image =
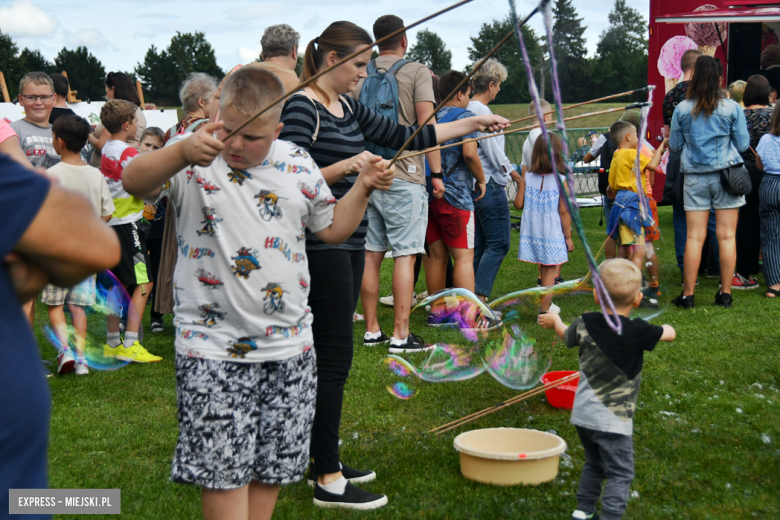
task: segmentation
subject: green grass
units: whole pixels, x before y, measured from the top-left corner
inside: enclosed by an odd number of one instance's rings
[[[568,518],[574,507],[578,479],[584,456],[567,411],[550,407],[541,395],[507,408],[460,429],[436,437],[425,431],[518,394],[485,374],[466,382],[416,385],[418,396],[405,402],[395,399],[383,388],[389,373],[382,363],[386,349],[362,347],[363,324],[355,326],[355,360],[347,386],[341,429],[343,460],[354,467],[375,469],[379,477],[365,488],[389,495],[389,505],[369,513],[314,509],[311,489],[302,483],[283,488],[276,509],[276,519],[394,518],[462,519]],[[679,338],[646,355],[634,435],[636,476],[632,488],[640,496],[630,500],[626,519],[691,518],[695,519],[780,518],[780,407],[778,302],[764,299],[762,290],[736,293],[734,307],[726,311],[711,304],[718,281],[703,279],[697,289],[697,307],[689,312],[669,308],[654,322],[674,325]],[[50,379],[53,401],[49,458],[50,485],[55,488],[121,488],[123,519],[200,519],[199,489],[169,482],[170,463],[178,434],[175,399],[173,330],[168,316],[165,334],[147,335],[146,346],[165,360],[157,365],[132,365],[113,372],[91,372],[87,377],[64,376]],[[562,467],[555,481],[534,487],[495,487],[466,481],[460,474],[458,456],[452,446],[453,437],[464,430],[497,426],[555,430],[568,444],[573,467]],[[533,286],[537,277],[535,266],[516,261],[518,233],[512,230],[513,247],[501,268],[493,296]],[[678,294],[679,278],[673,257],[670,208],[658,210],[667,243],[660,245],[666,298]],[[412,329],[429,341],[459,341],[457,333],[426,329],[423,314],[412,315]],[[603,237],[598,210],[585,209],[583,218],[590,244],[596,249]],[[551,370],[577,368],[576,352],[558,345],[553,349]],[[584,253],[580,242],[562,274],[568,279],[585,275]],[[586,296],[564,296],[557,300],[568,319],[589,303]],[[384,262],[381,293],[390,293],[391,260]],[[392,309],[380,308],[380,322],[386,332],[392,328]],[[529,323],[527,329],[542,345],[551,344],[549,337]],[[39,335],[44,357],[54,360],[54,352]],[[762,433],[772,438],[769,444],[762,442]]]

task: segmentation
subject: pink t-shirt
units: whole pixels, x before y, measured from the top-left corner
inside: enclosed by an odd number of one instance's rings
[[[14,136],[18,138],[18,136],[6,121],[0,118],[0,144],[9,138],[9,137]]]

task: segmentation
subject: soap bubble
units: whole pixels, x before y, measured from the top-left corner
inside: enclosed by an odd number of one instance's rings
[[[389,370],[384,372],[385,376],[384,378],[385,386],[388,392],[395,397],[404,400],[410,399],[417,394],[417,390],[410,386],[410,382],[411,377],[414,373],[414,367],[404,359],[398,356],[390,355],[382,361],[387,365]],[[398,381],[399,378],[408,378],[404,381]]]
[[[64,307],[71,320],[66,319],[66,324],[55,329],[47,323],[43,327],[45,335],[54,348],[60,352],[67,351],[78,363],[82,363],[93,369],[104,370],[118,369],[132,361],[132,357],[124,356],[110,355],[111,351],[103,349],[107,342],[107,333],[109,321],[117,332],[120,321],[138,322],[140,319],[125,288],[109,270],[89,278],[71,290],[71,299],[79,305],[66,300]]]
[[[515,389],[527,389],[535,386],[551,364],[551,349],[536,345],[536,339],[523,332],[517,323],[513,323],[508,327],[502,327],[503,336],[501,342],[494,340],[489,340],[480,346],[481,359],[488,372],[498,381],[505,386]]]
[[[417,390],[412,390],[406,383],[402,382],[395,382],[392,386],[388,386],[387,389],[392,395],[400,399],[405,400],[411,399],[413,397],[417,394]]]

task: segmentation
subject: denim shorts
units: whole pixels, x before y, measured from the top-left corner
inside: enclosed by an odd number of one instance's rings
[[[685,211],[708,211],[712,209],[718,210],[739,208],[745,204],[745,200],[744,196],[733,195],[726,192],[721,183],[720,178],[720,171],[709,173],[686,173],[684,179],[684,207]]]
[[[374,191],[370,197],[367,210],[368,226],[366,241],[366,250],[376,252],[384,252],[392,248],[392,257],[399,257],[425,253],[424,245],[428,219],[428,197],[425,186],[396,179],[388,191]]]

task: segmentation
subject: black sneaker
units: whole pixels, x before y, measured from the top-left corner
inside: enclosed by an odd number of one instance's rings
[[[565,281],[562,276],[557,276],[554,281],[555,285],[557,285],[563,283]]]
[[[686,296],[682,293],[680,295],[672,300],[671,303],[678,307],[683,309],[687,309],[694,308],[695,304],[694,295]]]
[[[340,495],[328,492],[318,485],[315,486],[313,502],[315,506],[326,508],[341,508],[359,510],[372,510],[386,505],[388,501],[387,496],[369,492],[355,486],[347,481],[345,492]]]
[[[390,342],[389,352],[394,354],[405,353],[409,353],[429,351],[434,349],[436,345],[431,345],[424,342],[421,338],[410,332],[408,337],[402,344],[396,345]]]
[[[164,325],[162,321],[152,321],[151,324],[151,332],[153,333],[157,333],[164,332]]]
[[[391,338],[384,334],[380,328],[380,336],[376,338],[367,338],[364,334],[363,346],[370,346],[383,345],[389,342]]]
[[[651,309],[656,310],[660,308],[659,304],[657,299],[650,297],[646,296],[642,298],[638,307],[640,309]]]
[[[539,277],[538,276],[536,285],[539,287],[541,287],[542,282],[541,281],[541,277]]]
[[[721,275],[720,271],[711,270],[707,270],[706,273],[706,277],[709,279],[718,279],[722,276]]]
[[[722,307],[726,308],[730,308],[733,302],[733,298],[731,294],[727,293],[723,293],[720,291],[718,291],[715,296],[715,304]]]
[[[376,473],[372,471],[365,471],[352,468],[340,462],[341,472],[345,479],[353,484],[370,482],[376,479]],[[313,464],[310,464],[308,474],[307,481],[308,485],[313,487],[317,482],[316,472]]]

